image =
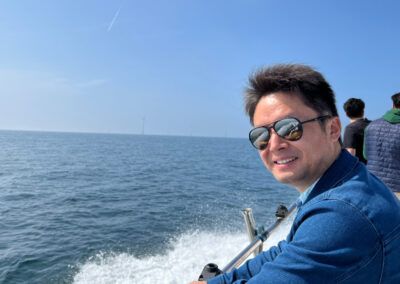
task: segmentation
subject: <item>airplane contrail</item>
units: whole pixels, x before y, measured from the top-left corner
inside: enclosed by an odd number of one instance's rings
[[[122,6],[122,4],[116,12],[113,18],[108,27],[107,32],[109,32],[112,28],[119,15],[119,14]]]

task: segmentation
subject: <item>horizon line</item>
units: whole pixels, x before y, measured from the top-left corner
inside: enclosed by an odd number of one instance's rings
[[[247,137],[227,136],[213,136],[197,135],[175,134],[168,134],[156,133],[146,134],[142,133],[124,132],[107,132],[85,131],[78,131],[58,130],[54,130],[22,129],[8,129],[0,128],[0,132],[1,131],[7,132],[5,131],[14,132],[35,132],[54,133],[77,134],[90,134],[113,135],[123,135],[146,136],[162,136],[183,137],[206,138],[221,138],[244,139]]]

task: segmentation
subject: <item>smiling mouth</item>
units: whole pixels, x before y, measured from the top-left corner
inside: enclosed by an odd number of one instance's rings
[[[297,160],[297,157],[292,157],[294,158],[289,158],[287,159],[274,161],[275,164],[282,165],[287,164],[293,161]]]

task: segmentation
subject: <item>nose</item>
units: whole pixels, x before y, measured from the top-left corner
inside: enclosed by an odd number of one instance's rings
[[[278,151],[286,148],[288,144],[286,140],[277,135],[275,131],[273,130],[271,133],[268,147],[270,151],[274,151],[278,150]]]

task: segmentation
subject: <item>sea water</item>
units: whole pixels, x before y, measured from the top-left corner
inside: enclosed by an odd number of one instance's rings
[[[197,278],[205,264],[213,262],[222,267],[249,243],[240,210],[251,206],[258,226],[274,222],[274,213],[278,204],[289,204],[298,197],[296,191],[278,183],[264,168],[257,154],[246,139],[133,135],[0,131],[0,283],[186,283]],[[283,239],[290,225],[286,225],[286,229],[273,237],[271,244]]]

